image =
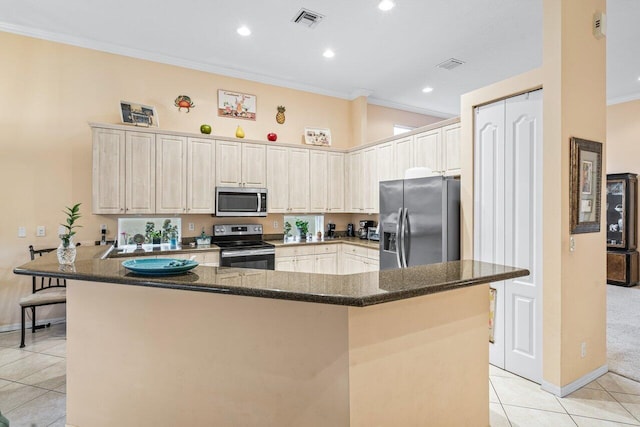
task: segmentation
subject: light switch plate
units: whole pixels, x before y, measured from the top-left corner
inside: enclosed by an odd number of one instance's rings
[[[36,236],[39,237],[43,237],[46,235],[46,231],[45,226],[37,226],[36,231]]]
[[[195,226],[194,223],[188,223],[188,227],[189,231],[193,231],[195,230]]]
[[[26,228],[23,226],[19,226],[18,229],[18,237],[25,238],[26,236]]]

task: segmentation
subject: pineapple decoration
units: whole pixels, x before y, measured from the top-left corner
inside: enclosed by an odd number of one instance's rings
[[[283,106],[278,106],[277,108],[278,112],[276,115],[276,120],[278,124],[284,124],[286,118],[284,112],[285,114],[285,107]]]

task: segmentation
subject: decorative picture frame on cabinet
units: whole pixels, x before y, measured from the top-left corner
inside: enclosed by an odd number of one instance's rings
[[[120,114],[122,123],[138,126],[149,127],[159,127],[159,122],[157,112],[155,107],[126,101],[120,101]]]
[[[326,128],[315,128],[305,127],[304,139],[306,144],[313,145],[327,146],[331,146],[331,133],[330,129]]]
[[[602,143],[572,137],[570,143],[570,226],[571,234],[600,232],[601,189],[602,157]]]
[[[257,103],[257,97],[254,95],[246,94],[234,91],[223,90],[221,88],[218,92],[218,116],[223,117],[242,119],[256,121]]]

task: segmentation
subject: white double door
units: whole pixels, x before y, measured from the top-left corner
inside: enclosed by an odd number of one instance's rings
[[[494,327],[494,343],[490,344],[490,363],[540,384],[542,377],[542,191],[542,89],[476,108],[474,151],[474,258],[483,261],[525,268],[532,273],[528,276],[490,284],[497,290]]]

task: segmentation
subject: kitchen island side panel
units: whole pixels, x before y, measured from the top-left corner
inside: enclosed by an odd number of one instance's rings
[[[347,307],[280,300],[84,281],[68,281],[67,300],[67,423],[76,427],[181,425],[188,426],[349,426]]]
[[[488,368],[488,346],[489,290],[486,284],[362,308],[349,308],[350,399],[351,426],[489,426]]]

